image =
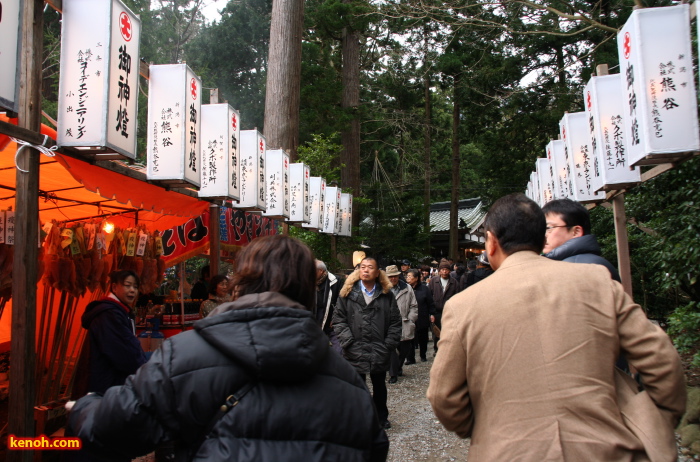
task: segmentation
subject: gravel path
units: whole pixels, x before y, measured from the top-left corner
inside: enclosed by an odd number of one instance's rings
[[[387,384],[388,396],[389,419],[393,427],[387,431],[390,441],[389,462],[406,462],[411,461],[420,462],[459,461],[467,460],[469,448],[469,440],[464,440],[445,430],[435,417],[425,395],[429,384],[429,373],[433,358],[432,341],[429,345],[428,362],[422,363],[419,358],[416,364],[403,367],[403,376],[398,378],[398,384]],[[689,456],[687,448],[679,448],[679,462],[689,462],[698,460],[697,456]]]

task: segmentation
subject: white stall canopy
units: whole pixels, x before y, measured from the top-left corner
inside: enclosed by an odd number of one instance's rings
[[[147,179],[175,185],[189,185],[200,186],[201,157],[201,81],[186,64],[170,64],[168,65],[150,65],[150,71],[148,109],[148,158]]]
[[[328,234],[335,234],[336,228],[336,223],[340,194],[340,188],[331,186],[327,186],[325,194],[324,209],[320,231],[320,232]]]
[[[239,201],[233,203],[234,208],[238,208],[255,211],[266,211],[266,163],[265,159],[266,155],[266,141],[262,134],[256,130],[241,130],[240,135],[240,197]]]
[[[136,158],[137,107],[139,82],[139,45],[141,26],[140,20],[120,0],[63,0],[63,7],[58,112],[57,144],[62,147],[72,147],[84,153],[95,154],[99,159],[126,158]]]
[[[594,202],[606,199],[603,192],[597,193],[593,188],[592,178],[594,165],[590,147],[586,116],[585,112],[566,113],[560,122],[561,137],[564,144],[564,150],[568,168],[567,172],[568,178],[568,185],[570,194],[569,198],[579,202]]]
[[[19,56],[20,32],[20,13],[22,5],[22,0],[16,0],[8,1],[0,0],[0,37],[3,37],[0,41],[0,107],[12,111],[17,112],[18,108],[19,72],[20,67]]]
[[[303,163],[295,163],[290,165],[290,210],[289,223],[309,223],[310,219],[310,170],[309,166]]]
[[[341,225],[339,235],[348,237],[352,235],[352,204],[353,198],[352,194],[346,193],[342,193],[340,201],[340,207],[342,215],[341,218]]]
[[[697,102],[691,49],[689,4],[675,6],[638,9],[634,10],[617,37],[622,89],[629,149],[630,165],[645,165],[663,163],[679,159],[700,148],[700,136],[698,132]]]
[[[620,74],[592,77],[584,89],[584,100],[588,122],[590,141],[595,158],[594,181],[594,190],[602,190],[623,189],[641,181],[639,167],[630,169],[623,103],[623,94],[620,90],[622,78]]]
[[[266,211],[263,215],[280,219],[285,219],[289,218],[290,207],[289,200],[289,156],[284,150],[278,149],[266,151]]]
[[[321,177],[310,177],[309,185],[310,191],[310,214],[309,223],[301,225],[305,228],[319,230],[322,228],[323,218],[325,210],[325,204],[326,186],[325,179]]]
[[[240,130],[239,125],[239,114],[228,103],[202,105],[201,146],[201,184],[199,192],[199,197],[239,200],[238,175],[238,157]]]
[[[540,194],[541,206],[542,206],[554,199],[554,183],[551,175],[550,166],[550,161],[546,158],[538,158],[536,161],[536,171],[540,187]]]

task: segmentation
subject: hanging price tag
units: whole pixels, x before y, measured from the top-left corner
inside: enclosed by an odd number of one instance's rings
[[[160,256],[163,255],[164,250],[163,248],[162,237],[158,235],[155,239],[156,252],[156,256]]]
[[[64,249],[70,245],[73,241],[73,230],[66,228],[61,233],[61,237],[63,238],[61,242],[61,248]]]
[[[136,255],[138,256],[142,256],[144,255],[148,239],[148,234],[144,233],[139,233],[137,249],[136,250]]]
[[[135,256],[136,246],[137,234],[135,233],[129,233],[128,240],[126,246],[126,256]]]

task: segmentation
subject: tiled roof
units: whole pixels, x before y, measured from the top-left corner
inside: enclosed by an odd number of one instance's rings
[[[486,213],[481,201],[478,197],[471,199],[464,199],[459,201],[458,214],[458,228],[461,230],[467,229],[474,231],[475,226],[479,225]],[[449,231],[450,227],[450,202],[431,203],[430,210],[430,223],[433,232]]]

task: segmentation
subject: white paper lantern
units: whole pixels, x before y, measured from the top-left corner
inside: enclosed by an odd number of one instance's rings
[[[684,157],[700,148],[700,137],[698,130],[697,105],[691,47],[689,4],[634,10],[617,37],[622,89],[629,149],[630,165],[644,165],[668,162]]]
[[[541,206],[542,206],[554,199],[554,183],[551,176],[549,159],[545,158],[538,158],[536,161],[536,171],[540,187],[540,194]]]
[[[309,185],[310,189],[310,214],[309,223],[301,225],[305,228],[320,230],[322,226],[325,209],[326,186],[325,179],[321,177],[310,177]]]
[[[282,219],[289,219],[289,155],[284,151],[279,148],[274,150],[267,150],[266,155],[266,212],[262,215]]]
[[[599,190],[623,189],[641,181],[639,168],[630,169],[628,147],[625,125],[623,94],[620,90],[622,78],[620,74],[592,77],[584,89],[584,101],[586,109],[591,147],[596,160],[594,171],[594,189]]]
[[[186,64],[171,64],[167,65],[151,65],[149,71],[148,129],[147,134],[148,142],[147,179],[175,185],[189,185],[200,186],[201,157],[201,81]]]
[[[198,196],[204,198],[211,198],[239,200],[238,156],[240,132],[239,115],[228,103],[202,105],[201,146],[201,184]]]
[[[342,193],[340,201],[341,219],[341,223],[339,235],[348,237],[352,235],[352,202],[353,198],[352,194],[346,193]]]
[[[240,197],[239,201],[234,202],[234,207],[242,209],[264,211],[266,210],[266,188],[265,171],[266,161],[266,139],[256,130],[244,130],[240,132]]]
[[[326,188],[323,216],[320,231],[320,232],[328,234],[336,234],[336,223],[340,194],[339,188],[330,186]]]
[[[565,114],[560,123],[561,138],[564,143],[564,149],[567,165],[568,187],[571,194],[570,199],[580,202],[594,202],[604,200],[606,194],[596,192],[593,188],[592,178],[594,165],[594,161],[589,144],[589,139],[586,114],[583,112]]]
[[[0,37],[3,37],[0,41],[0,107],[16,112],[18,108],[19,75],[20,63],[19,57],[20,29],[20,9],[23,1],[0,1]]]
[[[101,159],[128,157],[132,159],[136,157],[137,106],[139,89],[139,45],[141,26],[140,19],[118,0],[64,0],[63,5],[62,34],[59,89],[57,142],[60,147],[73,147],[86,154],[94,154]]]
[[[295,163],[290,165],[290,210],[288,222],[292,223],[309,223],[310,219],[310,170],[309,166],[303,163]]]
[[[546,146],[547,157],[550,161],[550,167],[552,170],[552,174],[555,185],[555,195],[557,199],[571,198],[571,194],[569,190],[569,181],[568,177],[569,173],[569,167],[566,161],[566,154],[564,142],[560,140],[553,140]]]

